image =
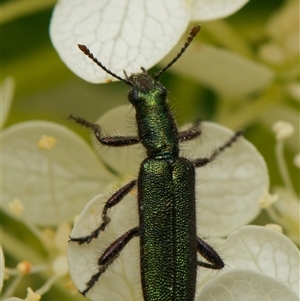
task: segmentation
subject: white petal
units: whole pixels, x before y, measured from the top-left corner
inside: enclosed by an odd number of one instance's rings
[[[127,195],[119,204],[109,211],[111,222],[104,232],[100,233],[98,238],[93,240],[88,244],[79,245],[73,242],[69,242],[68,257],[70,274],[77,288],[82,291],[86,288],[86,282],[98,271],[97,261],[105,249],[115,240],[128,230],[138,225],[138,218],[136,197]],[[99,279],[87,294],[88,298],[94,301],[114,300],[116,301],[135,300],[139,300],[141,295],[141,286],[139,272],[139,238],[133,238],[123,250],[119,256]],[[105,195],[107,196],[102,195],[95,198],[86,206],[80,216],[77,220],[71,233],[71,237],[78,237],[90,234],[94,230],[98,227],[101,220],[101,211],[110,194]]]
[[[226,258],[226,264],[229,269],[242,268],[256,271],[272,277],[292,288],[299,295],[299,271],[300,267],[299,262],[299,251],[295,245],[284,235],[278,232],[265,227],[255,226],[246,226],[230,235],[222,247],[225,251],[224,258]]]
[[[269,185],[268,171],[264,159],[252,144],[242,137],[230,147],[220,154],[218,158],[210,164],[204,167],[197,168],[197,191],[198,231],[206,235],[214,237],[220,237],[225,236],[241,226],[247,224],[257,216],[260,211],[259,200],[268,189]],[[233,137],[234,132],[220,125],[209,122],[203,122],[202,136],[198,139],[199,143],[189,142],[181,144],[184,151],[183,156],[187,153],[190,159],[208,157],[216,148],[221,146]]]
[[[170,51],[185,30],[190,18],[190,5],[188,1],[176,0],[154,1],[140,0],[60,0],[54,9],[50,29],[50,35],[53,43],[61,58],[72,71],[83,79],[93,83],[106,82],[114,79],[102,70],[78,49],[77,44],[85,44],[98,60],[119,76],[123,76],[123,69],[129,74],[138,72],[142,66],[147,69],[151,67]]]
[[[253,271],[245,270],[234,270],[217,276],[205,286],[196,300],[198,301],[202,300],[209,301],[240,301],[244,300],[251,301],[295,301],[299,300],[297,295],[287,286],[283,283],[275,279]]]
[[[9,215],[8,204],[15,198],[20,199],[24,206],[24,219],[41,225],[56,225],[60,222],[73,220],[74,216],[82,210],[83,205],[92,197],[100,192],[113,178],[108,174],[91,149],[84,140],[66,128],[51,122],[37,121],[31,121],[14,125],[4,130],[2,138],[2,156],[3,162],[2,171],[4,175],[2,185],[3,208]],[[37,144],[43,135],[53,136],[57,141],[57,145],[51,150],[39,150]]]
[[[24,299],[22,299],[15,297],[11,297],[3,300],[4,301],[24,301]]]
[[[193,2],[192,17],[191,17],[193,21],[207,21],[226,17],[234,13],[246,4],[250,0],[194,0]]]
[[[236,54],[230,51],[203,44],[200,44],[195,41],[189,46],[188,55],[184,55],[173,65],[171,70],[192,78],[201,83],[208,86],[227,99],[238,99],[252,93],[257,92],[265,88],[274,79],[274,74],[272,70],[261,64],[251,61]],[[163,64],[167,64],[170,60],[170,59],[176,55],[176,51],[172,51],[163,61]]]

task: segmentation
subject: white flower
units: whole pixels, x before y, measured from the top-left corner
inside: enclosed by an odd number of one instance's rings
[[[97,83],[116,80],[95,65],[79,51],[77,44],[85,44],[95,56],[107,67],[115,73],[122,77],[124,69],[129,74],[139,72],[141,67],[148,69],[163,58],[173,47],[187,28],[190,21],[205,21],[225,17],[233,13],[246,4],[250,0],[233,0],[229,1],[215,0],[194,1],[174,0],[125,0],[60,0],[55,8],[51,22],[50,33],[52,41],[61,58],[72,71],[82,78],[90,82]]]
[[[230,235],[222,247],[226,261],[226,267],[219,275],[205,285],[202,289],[197,301],[203,300],[226,301],[238,300],[273,301],[295,301],[299,300],[299,250],[287,237],[277,231],[263,227],[257,226],[245,226]]]
[[[101,207],[114,190],[111,183],[122,183],[136,177],[139,165],[144,155],[142,147],[129,147],[118,150],[97,146],[101,155],[100,159],[84,141],[63,127],[47,122],[28,122],[6,128],[3,133],[3,168],[5,175],[3,182],[3,210],[18,219],[28,226],[42,243],[49,256],[45,265],[39,267],[31,258],[32,266],[23,260],[18,267],[24,272],[51,271],[51,276],[40,289],[28,294],[28,300],[34,300],[48,291],[56,280],[67,273],[66,256],[68,223],[90,198],[99,193],[103,194],[90,202],[79,218],[73,231],[90,231],[101,218]],[[203,237],[212,237],[212,244],[224,259],[226,267],[220,274],[200,268],[197,296],[200,300],[244,300],[245,294],[254,300],[299,300],[297,288],[299,277],[295,271],[299,270],[299,252],[284,235],[274,235],[262,228],[246,227],[230,235],[222,247],[218,236],[225,236],[255,218],[264,204],[274,221],[281,224],[285,233],[299,245],[299,197],[287,187],[274,190],[280,199],[270,207],[275,200],[268,192],[269,179],[264,161],[253,147],[249,146],[245,140],[241,140],[209,166],[198,170],[197,178],[198,230]],[[257,26],[257,18],[252,18],[250,22],[221,21],[203,24],[212,30],[207,36],[219,46],[223,46],[227,49],[210,46],[194,41],[186,55],[175,65],[173,70],[192,77],[213,91],[220,102],[215,117],[235,129],[257,121],[287,120],[293,124],[295,135],[283,142],[293,146],[293,153],[299,152],[299,117],[294,105],[290,113],[285,102],[287,98],[299,99],[299,71],[297,67],[299,47],[298,18],[298,0],[286,0],[282,8],[272,15],[265,31]],[[111,79],[77,49],[76,43],[85,43],[100,61],[121,77],[123,69],[130,73],[139,71],[141,66],[149,68],[169,51],[187,28],[190,20],[203,21],[226,16],[238,9],[248,1],[222,0],[185,1],[107,0],[61,0],[55,10],[51,31],[63,57],[80,73],[86,75],[93,82],[107,81]],[[97,260],[103,249],[132,226],[137,224],[137,212],[136,190],[109,212],[112,222],[89,247],[70,244],[69,258],[73,279],[80,288],[84,280],[97,270]],[[124,249],[119,258],[95,285],[91,294],[110,296],[118,293],[128,295],[130,300],[140,300],[138,237]],[[200,147],[196,148],[196,141],[182,146],[182,155],[187,157],[206,156],[226,138],[227,130],[208,123],[204,126]],[[116,122],[126,117],[132,123],[133,116],[117,108],[119,115],[113,119],[109,113],[105,115],[111,124],[105,122],[102,117],[100,123],[109,134],[117,130],[128,135],[128,124],[122,128],[115,128]],[[2,90],[2,124],[6,120],[13,92],[13,83],[10,79]],[[42,140],[51,143],[42,145],[47,151],[39,149],[38,142],[44,134],[51,139]],[[20,249],[19,256],[23,256],[22,240],[14,249]],[[2,258],[0,281],[4,276],[4,258]],[[113,21],[124,12],[122,23]],[[184,91],[186,97],[191,93],[176,85],[175,89]],[[112,26],[110,31],[103,30],[103,25]],[[105,6],[104,10],[97,10],[96,4]],[[36,224],[42,227],[50,225],[52,228],[33,228]],[[37,254],[32,246],[27,254]],[[268,66],[256,61],[260,57]],[[11,10],[18,13],[18,9],[11,5]],[[5,269],[14,275],[15,269]],[[72,258],[85,266],[80,267]],[[22,300],[9,297],[9,301]],[[68,15],[60,14],[65,9]],[[9,283],[4,293],[10,290]],[[299,165],[299,158],[294,161]],[[106,18],[98,18],[100,14]],[[9,246],[5,250],[10,253]]]

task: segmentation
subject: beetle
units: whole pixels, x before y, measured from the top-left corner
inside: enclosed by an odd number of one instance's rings
[[[109,198],[102,211],[102,220],[98,228],[88,235],[81,237],[71,237],[69,241],[81,244],[88,243],[93,239],[97,238],[101,232],[105,230],[110,221],[108,210],[119,203],[133,188],[137,187],[138,201],[139,225],[127,231],[113,242],[103,253],[98,260],[98,270],[86,284],[86,288],[81,292],[84,296],[93,287],[100,277],[113,262],[132,238],[139,237],[140,241],[140,264],[141,282],[144,301],[193,301],[195,296],[197,271],[197,266],[213,269],[220,269],[224,268],[224,263],[216,251],[196,234],[196,224],[195,169],[206,165],[212,161],[222,152],[236,141],[243,132],[236,132],[234,136],[222,146],[218,148],[207,158],[198,158],[189,160],[179,155],[179,143],[188,141],[199,137],[201,133],[200,121],[196,120],[189,129],[179,132],[176,123],[167,101],[167,92],[165,88],[158,80],[162,74],[176,62],[188,47],[200,30],[200,26],[195,26],[191,30],[186,42],[178,54],[168,65],[151,77],[143,67],[142,72],[128,76],[124,70],[125,79],[116,75],[95,58],[86,46],[78,45],[81,51],[106,72],[129,86],[128,100],[135,107],[138,136],[103,136],[101,127],[82,118],[70,115],[74,121],[92,130],[100,144],[113,147],[121,147],[140,143],[145,147],[147,156],[141,164],[138,177],[122,187]],[[197,253],[201,254],[208,262],[198,261]]]

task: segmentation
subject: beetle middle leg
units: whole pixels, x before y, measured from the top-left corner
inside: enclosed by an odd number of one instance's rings
[[[137,180],[135,179],[128,183],[122,187],[111,196],[106,203],[102,211],[102,223],[90,234],[86,236],[74,238],[70,237],[70,241],[77,242],[78,244],[89,243],[92,239],[97,238],[100,232],[105,230],[106,226],[109,224],[110,220],[107,213],[108,209],[109,209],[117,204],[135,187]]]

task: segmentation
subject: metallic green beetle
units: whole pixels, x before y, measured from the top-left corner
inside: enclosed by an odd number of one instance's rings
[[[100,126],[89,122],[73,115],[69,117],[82,125],[92,129],[99,142],[104,145],[117,147],[142,143],[147,152],[147,157],[141,164],[138,179],[130,182],[114,193],[106,203],[102,213],[102,224],[89,235],[84,237],[71,238],[71,242],[76,242],[80,244],[89,243],[92,239],[97,238],[100,232],[104,231],[110,220],[107,213],[109,209],[119,202],[137,185],[138,195],[139,225],[125,233],[111,244],[104,252],[98,261],[98,272],[92,276],[86,284],[86,289],[80,292],[84,295],[89,291],[130,240],[135,236],[140,236],[140,267],[143,296],[145,301],[193,301],[195,296],[197,270],[197,266],[215,269],[222,269],[224,265],[223,261],[215,251],[196,234],[195,185],[195,169],[209,163],[221,152],[237,140],[241,133],[237,132],[228,142],[219,148],[208,158],[201,158],[190,160],[179,156],[179,143],[193,139],[201,135],[200,122],[196,121],[192,127],[186,131],[178,132],[176,123],[167,102],[167,92],[163,85],[158,82],[159,76],[178,60],[200,30],[200,25],[192,29],[185,45],[174,59],[164,68],[151,78],[143,68],[141,73],[129,76],[124,72],[125,78],[120,77],[109,70],[91,54],[87,47],[79,44],[79,48],[106,72],[130,86],[128,97],[131,104],[135,107],[138,136],[134,137],[120,136],[102,137]],[[197,261],[197,251],[201,254],[208,262]]]

